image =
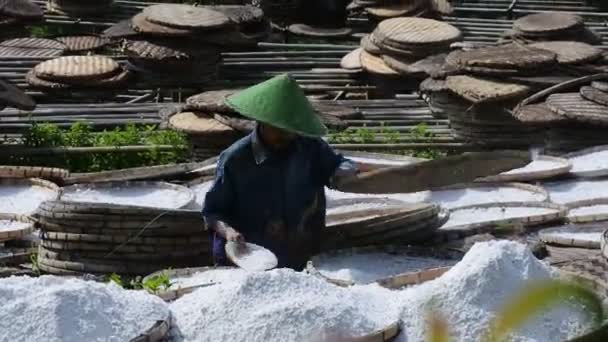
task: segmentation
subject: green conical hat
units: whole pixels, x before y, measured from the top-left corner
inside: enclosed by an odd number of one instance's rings
[[[232,108],[244,116],[269,125],[306,136],[323,136],[328,132],[302,90],[288,74],[283,74],[244,90],[227,98],[226,103]]]

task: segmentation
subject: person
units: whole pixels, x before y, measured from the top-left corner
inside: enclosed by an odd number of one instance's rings
[[[256,121],[256,127],[252,133],[238,141],[220,154],[214,183],[206,196],[202,213],[204,220],[212,235],[214,262],[218,265],[228,265],[224,249],[226,241],[249,242],[260,245],[270,250],[276,255],[280,266],[301,270],[311,256],[319,252],[325,221],[326,202],[324,188],[335,184],[345,177],[354,177],[359,171],[358,165],[332,150],[321,138],[327,131],[302,90],[289,75],[284,74],[244,90],[226,99],[227,104],[242,115]]]

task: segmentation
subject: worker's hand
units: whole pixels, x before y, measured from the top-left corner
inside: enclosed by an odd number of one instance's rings
[[[243,235],[239,232],[232,228],[227,228],[226,230],[225,237],[227,241],[235,242],[240,243],[244,243],[245,241]]]

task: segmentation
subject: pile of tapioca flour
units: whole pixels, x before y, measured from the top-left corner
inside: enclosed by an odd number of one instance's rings
[[[476,244],[459,263],[438,279],[402,290],[388,290],[375,284],[343,288],[332,285],[312,276],[287,270],[278,270],[262,273],[252,273],[240,280],[202,288],[174,302],[171,307],[177,326],[174,333],[178,341],[314,341],[311,337],[326,331],[350,333],[354,335],[368,334],[391,323],[399,318],[403,324],[397,342],[425,342],[427,310],[432,303],[449,324],[454,341],[479,341],[493,315],[515,294],[526,287],[528,281],[546,279],[554,275],[551,268],[535,258],[523,244],[507,241],[491,241]],[[587,328],[581,308],[569,304],[548,312],[513,335],[515,341],[562,341],[584,332]]]
[[[385,296],[385,290],[376,285],[360,288],[340,288],[316,277],[286,269],[280,269],[267,272],[251,273],[242,281],[225,283],[200,289],[172,303],[171,307],[177,327],[173,333],[177,341],[288,341],[315,341],[314,336],[322,336],[327,333],[348,334],[359,336],[379,330],[397,321],[398,317],[397,307],[389,307],[390,302]]]
[[[169,319],[170,315],[167,305],[160,299],[143,291],[127,291],[114,284],[106,284],[80,280],[50,276],[44,276],[39,278],[19,277],[0,279],[0,340],[5,341],[86,342],[122,342],[129,341],[152,327],[156,321]]]
[[[449,324],[451,333],[455,341],[480,341],[495,313],[515,295],[526,288],[528,282],[551,278],[555,274],[551,267],[535,258],[525,245],[510,241],[490,241],[475,244],[460,262],[438,279],[401,291],[399,299],[402,310],[403,330],[398,341],[405,342],[425,340],[427,310],[434,307]],[[585,332],[588,327],[583,312],[584,308],[569,304],[565,304],[533,320],[513,335],[512,341],[563,341]]]

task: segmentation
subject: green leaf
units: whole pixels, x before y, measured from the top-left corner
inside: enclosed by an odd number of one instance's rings
[[[534,283],[527,287],[525,291],[515,297],[502,309],[492,323],[484,341],[493,342],[503,341],[509,334],[522,326],[526,321],[547,310],[552,306],[560,304],[571,300],[582,304],[585,308],[584,312],[590,316],[594,327],[598,327],[602,322],[604,315],[602,301],[594,292],[578,284],[555,280],[550,280],[537,283]]]

